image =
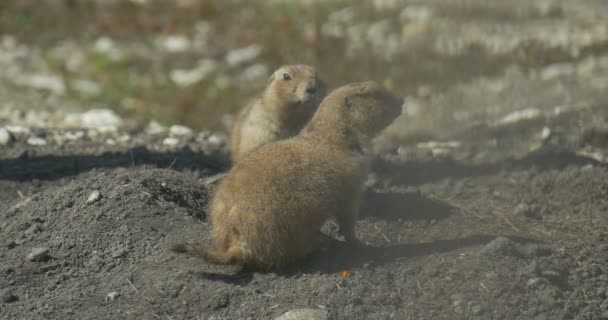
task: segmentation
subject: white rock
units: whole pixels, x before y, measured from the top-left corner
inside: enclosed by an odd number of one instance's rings
[[[195,68],[191,69],[176,69],[172,71],[169,76],[172,81],[179,86],[184,87],[189,86],[198,82],[206,78],[210,75],[217,70],[218,64],[214,60],[208,59],[202,59]]]
[[[91,204],[98,201],[101,197],[101,194],[99,190],[93,190],[86,201],[86,204]]]
[[[114,131],[116,130],[111,130],[112,128],[116,129],[122,125],[122,120],[116,113],[111,110],[107,109],[92,109],[80,115],[80,125],[85,128],[97,129],[101,131]]]
[[[163,144],[169,146],[175,146],[179,144],[180,140],[176,138],[170,137],[168,137],[163,140]]]
[[[29,132],[31,132],[29,128],[17,125],[9,125],[5,127],[11,134],[18,135],[26,135],[31,133]]]
[[[516,123],[525,120],[529,120],[537,118],[541,116],[541,111],[536,108],[528,108],[513,112],[507,115],[500,119],[497,123],[499,125],[504,125]]]
[[[430,19],[433,15],[432,9],[426,6],[421,6],[411,5],[403,9],[400,14],[400,19],[410,21],[426,21]]]
[[[28,260],[33,261],[39,261],[43,260],[48,257],[48,255],[49,249],[47,248],[42,247],[38,248],[33,248],[30,252],[26,257]]]
[[[153,120],[152,121],[151,120],[147,126],[146,125],[145,131],[147,134],[151,134],[151,135],[164,133],[167,129],[158,122]]]
[[[182,125],[172,125],[169,130],[169,136],[172,137],[189,136],[193,134],[193,133],[192,129]]]
[[[217,134],[212,134],[212,135],[208,137],[207,141],[212,144],[217,145],[221,145],[225,143],[226,142],[226,138]]]
[[[226,57],[226,62],[231,66],[236,66],[253,60],[257,58],[261,54],[262,50],[262,46],[255,44],[250,46],[233,50],[229,52]]]
[[[172,35],[161,38],[159,41],[161,46],[164,50],[170,52],[182,52],[187,50],[190,48],[191,44],[190,40],[186,37],[182,35]]]
[[[94,45],[94,50],[101,53],[105,53],[109,52],[115,48],[115,45],[112,39],[104,36],[97,39]]]
[[[43,90],[47,90],[59,95],[63,95],[65,92],[65,86],[63,80],[60,76],[56,75],[48,74],[32,74],[30,75],[23,75],[15,79],[15,83],[23,86],[30,87],[36,89]]]
[[[287,312],[276,319],[277,320],[325,320],[329,319],[329,313],[325,310],[319,309],[304,308],[300,309],[294,309]]]
[[[109,301],[113,301],[116,298],[120,296],[121,295],[117,292],[111,292],[107,294],[106,299],[106,303],[109,299]]]
[[[118,142],[122,143],[126,143],[130,141],[131,140],[131,136],[127,134],[125,134],[123,135],[118,137],[117,140]]]
[[[548,127],[544,127],[542,130],[541,135],[541,139],[545,140],[550,137],[551,133],[551,129]]]
[[[72,89],[86,95],[95,96],[100,94],[101,92],[101,88],[99,84],[97,82],[89,80],[80,79],[77,79],[70,81],[70,84],[72,88]]]
[[[69,131],[65,133],[64,137],[65,139],[74,141],[75,140],[79,140],[83,138],[84,136],[84,132],[82,131]]]
[[[10,143],[12,139],[12,137],[9,131],[5,128],[0,128],[0,146],[2,146],[6,145]]]
[[[32,136],[27,139],[27,144],[35,146],[42,146],[47,144],[47,142],[45,139],[38,137]]]
[[[101,53],[105,55],[112,60],[115,61],[122,59],[124,55],[121,50],[117,47],[112,39],[106,36],[98,38],[94,45],[94,50],[99,53]]]

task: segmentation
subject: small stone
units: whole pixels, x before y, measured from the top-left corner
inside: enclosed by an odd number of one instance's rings
[[[193,134],[193,130],[185,126],[179,125],[174,125],[170,127],[169,132],[169,136],[172,137],[189,136]]]
[[[69,131],[65,133],[64,137],[65,139],[74,141],[75,140],[79,140],[83,138],[84,136],[84,131]]]
[[[4,292],[2,295],[2,299],[4,303],[9,303],[13,302],[18,301],[18,297],[11,292],[11,291],[7,289]]]
[[[33,248],[29,254],[27,255],[27,259],[31,261],[36,261],[34,262],[46,260],[49,256],[48,254],[49,250],[48,248],[41,247],[39,248]]]
[[[226,57],[226,62],[231,66],[236,66],[253,60],[257,58],[262,52],[262,46],[255,44],[250,46],[233,50],[229,52]]]
[[[117,292],[111,292],[107,294],[106,298],[106,302],[108,301],[112,301],[116,298],[120,296],[121,295]]]
[[[516,255],[517,250],[516,245],[513,241],[505,237],[498,237],[483,247],[480,251],[480,255],[493,255],[512,256]]]
[[[101,87],[97,82],[89,80],[79,79],[74,80],[70,81],[70,85],[72,89],[83,94],[91,96],[95,96],[99,95],[102,91]]]
[[[519,216],[523,216],[527,218],[539,220],[542,219],[542,215],[539,212],[540,210],[537,206],[533,205],[529,205],[525,203],[519,203],[515,208],[513,212],[514,215]]]
[[[30,129],[22,126],[16,125],[8,125],[10,126],[6,126],[6,128],[11,134],[16,135],[25,135],[30,133],[31,132]]]
[[[166,130],[166,128],[156,121],[151,121],[147,126],[144,131],[148,134],[152,135],[164,133]]]
[[[226,137],[223,136],[218,134],[212,134],[212,135],[208,137],[208,142],[212,144],[220,146],[221,145],[225,144],[226,140]]]
[[[329,319],[329,313],[325,310],[319,309],[305,308],[300,309],[294,309],[287,312],[275,319],[278,320],[324,320]]]
[[[541,132],[541,138],[542,140],[546,140],[550,137],[551,133],[551,129],[548,127],[544,127]]]
[[[163,139],[163,144],[169,146],[175,146],[179,144],[179,139],[171,137],[170,137]]]
[[[12,140],[12,137],[9,131],[5,128],[0,128],[0,146],[8,145]]]
[[[116,258],[114,259],[120,258],[126,255],[128,251],[127,250],[126,248],[119,248],[115,250],[111,253],[112,258]]]
[[[471,313],[474,315],[481,315],[483,312],[483,308],[479,305],[473,305],[471,308]]]
[[[116,113],[111,110],[107,109],[93,109],[80,115],[80,125],[85,128],[93,129],[97,129],[101,132],[112,132],[117,131],[118,127],[122,126],[122,120]]]
[[[97,202],[101,197],[101,195],[99,190],[95,190],[92,192],[91,193],[86,201],[86,204],[91,204]]]
[[[32,136],[34,137],[29,137],[27,140],[27,144],[35,146],[42,146],[47,144],[47,142],[45,139],[38,137]]]

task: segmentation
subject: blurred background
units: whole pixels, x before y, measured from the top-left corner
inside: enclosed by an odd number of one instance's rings
[[[479,0],[431,0],[315,1],[175,0],[3,0],[0,4],[0,103],[13,109],[34,110],[109,108],[121,115],[144,124],[153,119],[164,125],[181,124],[198,129],[225,130],[222,119],[238,110],[250,98],[260,91],[271,72],[282,64],[303,63],[315,65],[331,87],[355,81],[377,80],[407,99],[409,120],[398,121],[395,136],[416,141],[451,136],[477,125],[531,118],[597,106],[598,100],[606,101],[608,58],[608,5],[602,0],[561,1],[555,0],[518,0],[506,2]],[[24,116],[35,122],[37,115],[20,113]]]

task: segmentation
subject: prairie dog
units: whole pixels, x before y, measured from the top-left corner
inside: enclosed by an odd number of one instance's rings
[[[288,65],[277,69],[269,79],[263,93],[240,111],[231,130],[231,148],[233,164],[238,161],[249,152],[263,145],[296,135],[311,118],[325,94],[325,85],[318,77],[315,68],[305,65]]]
[[[370,140],[397,117],[401,112],[402,99],[393,96],[373,81],[342,86],[325,98],[310,123],[295,137],[269,144],[260,148],[237,163],[219,185],[211,201],[210,212],[215,247],[211,249],[185,243],[173,245],[173,251],[197,255],[217,264],[241,264],[264,270],[285,267],[303,258],[311,252],[320,235],[320,228],[327,219],[335,217],[340,227],[340,231],[347,241],[357,243],[354,230],[365,180],[370,166],[371,158],[367,153]]]

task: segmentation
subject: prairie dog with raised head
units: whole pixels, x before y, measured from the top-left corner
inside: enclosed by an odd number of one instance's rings
[[[244,158],[233,167],[218,187],[211,201],[210,212],[215,248],[206,248],[186,243],[175,244],[172,251],[192,254],[218,264],[241,264],[264,270],[285,267],[303,258],[311,252],[320,236],[320,228],[327,219],[334,217],[340,226],[340,231],[347,241],[357,243],[354,230],[365,180],[369,171],[371,156],[367,153],[371,139],[387,126],[401,113],[402,99],[395,97],[373,81],[342,86],[325,98],[309,124],[295,137],[266,145]]]
[[[297,134],[311,118],[325,94],[325,85],[318,77],[315,68],[305,65],[288,65],[277,69],[269,79],[267,85],[262,94],[240,111],[236,118],[235,123],[231,131],[231,150],[233,163],[237,162],[252,150],[269,143],[288,138]]]

